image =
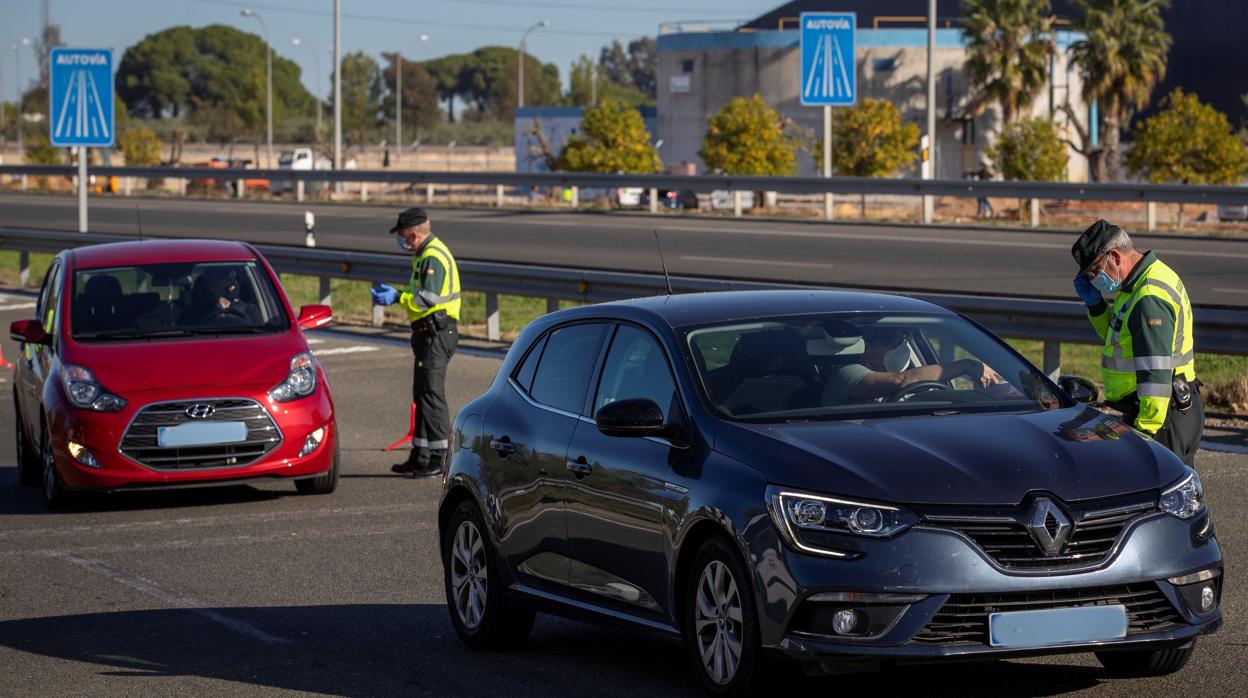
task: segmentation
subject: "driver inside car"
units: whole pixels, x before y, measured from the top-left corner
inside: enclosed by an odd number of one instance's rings
[[[219,321],[235,319],[244,321],[248,324],[261,324],[259,307],[242,299],[238,281],[234,273],[229,270],[208,270],[195,281],[192,296],[192,304],[187,313],[190,323],[213,324]]]
[[[825,405],[846,404],[852,402],[879,402],[896,395],[905,387],[923,382],[939,382],[948,384],[954,378],[965,377],[972,381],[976,388],[984,389],[1005,382],[996,371],[976,359],[962,359],[943,364],[931,364],[898,371],[890,370],[886,362],[887,356],[906,341],[906,331],[899,327],[867,325],[860,328],[848,327],[838,333],[835,342],[856,344],[855,338],[847,333],[861,333],[863,351],[857,361],[840,366],[831,372],[824,386],[823,401]]]

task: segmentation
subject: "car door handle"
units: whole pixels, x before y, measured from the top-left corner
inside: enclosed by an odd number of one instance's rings
[[[505,459],[516,452],[516,447],[506,435],[498,439],[492,440],[490,446],[496,452],[500,458]]]
[[[567,467],[577,479],[581,479],[592,473],[592,467],[588,462],[584,456],[579,456],[576,460],[567,462]]]

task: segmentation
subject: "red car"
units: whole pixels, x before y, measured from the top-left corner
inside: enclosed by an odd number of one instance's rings
[[[265,479],[293,480],[300,494],[327,494],[335,489],[338,476],[338,450],[334,406],[323,370],[309,351],[301,329],[323,326],[332,320],[329,306],[304,306],[296,318],[274,271],[254,246],[238,242],[182,240],[107,244],[62,251],[49,267],[36,304],[36,319],[13,322],[10,337],[22,344],[14,381],[17,455],[23,484],[41,484],[48,507],[65,508],[79,491],[115,491],[245,483]]]

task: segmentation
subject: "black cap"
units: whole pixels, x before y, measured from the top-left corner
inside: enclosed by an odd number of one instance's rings
[[[1080,268],[1080,273],[1084,273],[1100,256],[1108,242],[1117,234],[1121,232],[1121,228],[1102,219],[1097,221],[1089,227],[1081,234],[1072,247],[1071,254]]]
[[[396,224],[388,231],[392,234],[404,229],[420,225],[430,220],[425,210],[419,207],[414,207],[401,212],[398,216]]]

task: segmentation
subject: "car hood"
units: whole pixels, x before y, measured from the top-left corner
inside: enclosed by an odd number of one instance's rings
[[[288,375],[292,355],[307,350],[306,342],[295,331],[271,335],[161,340],[117,343],[79,343],[66,353],[64,360],[90,369],[104,388],[123,397],[130,393],[148,391],[165,391],[203,386],[213,386],[276,385]]]
[[[895,503],[1012,505],[1021,502],[1029,491],[1046,491],[1068,501],[1117,495],[1165,486],[1180,477],[1186,467],[1169,451],[1117,420],[1084,406],[1065,409],[1024,413],[969,414],[769,425],[726,423],[716,436],[716,450],[762,470],[774,484],[840,495]]]

